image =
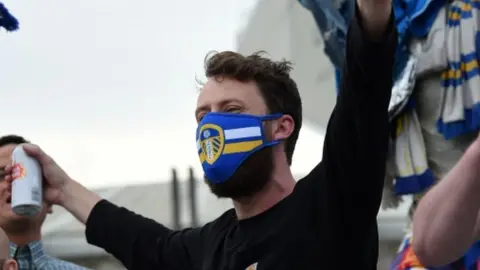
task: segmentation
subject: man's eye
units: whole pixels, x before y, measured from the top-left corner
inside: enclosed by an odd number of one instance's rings
[[[234,107],[230,108],[227,108],[226,112],[231,113],[239,113],[241,112],[240,108]]]

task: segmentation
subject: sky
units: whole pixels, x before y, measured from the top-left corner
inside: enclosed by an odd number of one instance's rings
[[[203,58],[211,50],[234,50],[236,33],[244,26],[248,14],[255,4],[256,0],[186,0],[182,1],[130,0],[75,1],[53,0],[3,0],[3,2],[20,21],[20,30],[13,33],[0,32],[0,111],[3,116],[0,135],[15,133],[22,135],[38,144],[58,162],[73,178],[90,187],[144,183],[155,181],[168,181],[172,165],[178,169],[181,176],[185,176],[188,167],[192,165],[200,177],[201,169],[196,152],[194,110],[198,91],[195,78],[202,78]],[[301,132],[292,168],[295,174],[305,174],[322,159],[323,131],[305,123]]]

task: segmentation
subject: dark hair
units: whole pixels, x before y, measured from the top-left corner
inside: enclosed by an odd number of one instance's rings
[[[208,54],[205,59],[205,73],[206,77],[213,77],[218,79],[227,78],[234,79],[243,82],[254,81],[258,87],[262,95],[270,113],[281,113],[292,116],[294,123],[294,130],[291,135],[286,141],[285,148],[288,163],[291,164],[292,158],[296,143],[302,123],[302,105],[300,95],[296,84],[290,76],[290,72],[292,69],[292,63],[284,60],[274,61],[261,55],[266,53],[262,51],[246,56],[244,56],[238,53],[230,51],[212,52]]]
[[[0,147],[2,147],[11,144],[15,144],[30,143],[26,139],[21,136],[15,135],[7,135],[0,137]]]

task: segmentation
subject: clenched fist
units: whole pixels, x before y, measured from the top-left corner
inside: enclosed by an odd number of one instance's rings
[[[392,0],[357,0],[358,5],[364,29],[366,30],[370,37],[374,39],[381,38],[384,33],[389,21],[392,11]]]
[[[22,146],[26,153],[37,160],[40,164],[42,168],[44,179],[45,177],[44,192],[44,197],[46,201],[50,204],[62,204],[63,198],[63,190],[68,182],[71,181],[70,177],[64,172],[62,168],[58,166],[50,156],[44,153],[42,149],[35,145],[30,144],[26,144]],[[13,172],[13,167],[14,166],[10,165],[5,167],[5,180],[11,183],[13,180],[12,174]]]
[[[50,204],[54,204],[63,206],[79,220],[84,224],[93,208],[102,198],[95,193],[87,189],[77,182],[70,178],[66,172],[46,153],[38,146],[30,144],[24,144],[23,148],[27,154],[37,160],[40,164],[42,168],[44,179],[44,200]],[[13,165],[7,165],[4,170],[6,183],[7,181],[11,186],[13,169]]]

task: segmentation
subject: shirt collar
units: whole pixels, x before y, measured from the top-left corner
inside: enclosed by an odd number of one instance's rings
[[[15,255],[17,260],[25,260],[29,261],[31,260],[34,264],[38,266],[42,264],[48,257],[45,252],[43,245],[41,241],[32,241],[26,246],[20,247],[11,242],[9,243],[10,253],[12,257]]]

